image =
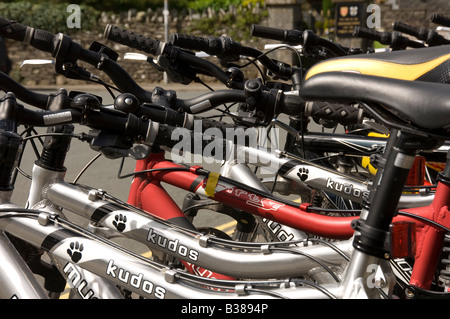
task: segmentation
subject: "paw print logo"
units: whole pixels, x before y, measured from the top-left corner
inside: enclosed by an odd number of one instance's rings
[[[81,244],[78,242],[72,242],[70,243],[70,247],[71,248],[67,249],[67,252],[73,262],[76,263],[82,258],[82,252],[84,249],[83,244]]]
[[[121,232],[125,229],[127,220],[127,217],[121,214],[119,214],[115,216],[115,221],[114,219],[113,224],[119,232]]]
[[[297,175],[300,179],[303,182],[307,180],[308,178],[309,170],[306,168],[302,167],[300,168],[299,169],[299,173],[298,171]]]

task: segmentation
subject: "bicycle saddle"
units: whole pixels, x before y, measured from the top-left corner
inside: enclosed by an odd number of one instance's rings
[[[359,101],[381,105],[389,111],[382,111],[384,116],[393,117],[403,122],[407,122],[425,130],[438,130],[443,129],[450,133],[450,90],[448,84],[401,80],[383,77],[344,72],[329,72],[316,75],[306,80],[299,94],[304,101],[323,100],[341,102],[345,103]]]
[[[450,44],[444,46],[440,46],[398,51],[348,56],[330,59],[319,63],[310,68],[305,77],[307,79],[313,76],[324,72],[345,71],[376,76],[380,76],[412,81],[416,80],[429,82],[450,83]]]

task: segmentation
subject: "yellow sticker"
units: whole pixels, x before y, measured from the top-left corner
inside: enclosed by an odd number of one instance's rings
[[[205,194],[210,197],[214,197],[216,188],[220,174],[215,172],[210,172],[210,173],[208,176],[205,188]]]

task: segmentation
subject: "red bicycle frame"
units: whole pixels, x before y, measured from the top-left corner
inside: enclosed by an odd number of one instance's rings
[[[137,174],[132,182],[128,202],[150,213],[166,220],[181,219],[188,219],[162,186],[161,181],[182,189],[201,195],[205,195],[227,205],[300,230],[328,238],[343,239],[351,238],[354,231],[351,222],[359,217],[341,217],[321,215],[308,211],[309,204],[302,204],[297,207],[291,206],[271,198],[264,197],[244,187],[239,187],[218,179],[216,174],[212,173],[207,176],[198,173],[199,166],[192,166],[189,171],[171,170],[167,168],[182,168],[183,166],[165,159],[164,152],[150,154],[146,159],[137,161],[135,172],[152,169],[149,173]],[[429,289],[439,258],[444,239],[445,230],[426,221],[430,220],[450,229],[450,215],[448,209],[450,205],[450,184],[440,181],[437,187],[434,200],[429,206],[401,210],[421,218],[421,219],[400,215],[394,218],[393,222],[409,221],[416,223],[416,248],[414,265],[411,277],[410,284],[424,289]],[[193,265],[185,263],[189,271],[200,274],[208,271],[203,269],[195,269]],[[230,279],[230,277],[210,273],[216,278]]]

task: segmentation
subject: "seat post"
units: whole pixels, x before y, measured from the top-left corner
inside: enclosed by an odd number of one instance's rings
[[[423,143],[421,137],[393,129],[388,142],[382,159],[379,164],[379,168],[371,189],[368,200],[363,204],[368,212],[366,217],[363,217],[356,222],[354,226],[356,231],[355,235],[354,244],[355,249],[362,251],[370,255],[382,258],[389,258],[389,250],[386,246],[387,240],[389,233],[389,227],[396,212],[398,203],[411,168],[414,162],[417,151],[423,147]]]
[[[382,267],[386,282],[385,287],[392,287],[395,278],[389,281],[389,271],[387,267],[389,256],[389,227],[396,212],[398,203],[418,150],[427,148],[424,144],[428,141],[422,136],[402,132],[396,129],[392,129],[383,157],[379,162],[377,174],[374,181],[368,198],[363,204],[363,209],[360,219],[353,223],[355,234],[353,243],[354,251],[342,283],[344,297],[349,298],[354,297],[356,293],[360,294],[364,291],[367,296],[374,298],[379,295],[375,277],[375,271],[378,266]]]

